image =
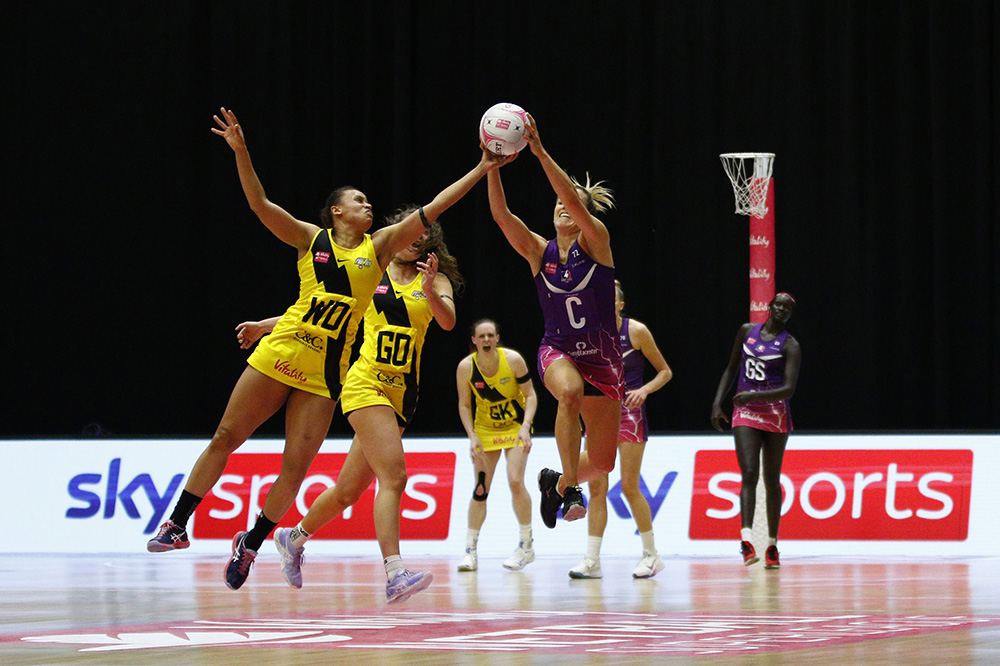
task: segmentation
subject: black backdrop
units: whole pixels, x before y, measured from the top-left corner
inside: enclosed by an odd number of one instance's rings
[[[311,222],[331,188],[348,182],[368,193],[379,216],[406,202],[424,203],[478,160],[476,129],[481,112],[497,101],[516,102],[534,113],[547,148],[569,173],[605,179],[618,195],[619,209],[606,216],[631,315],[649,324],[676,377],[648,403],[655,432],[706,432],[710,403],[738,327],[749,316],[747,220],[734,215],[731,190],[717,157],[722,151],[776,152],[777,286],[799,300],[794,330],[805,357],[792,411],[799,430],[991,430],[1000,426],[1000,192],[998,181],[1000,14],[991,0],[849,2],[693,1],[603,3],[343,2],[7,3],[1,24],[4,84],[3,245],[6,340],[0,432],[6,436],[74,436],[95,425],[119,436],[210,436],[246,359],[232,332],[238,321],[281,313],[298,294],[294,251],[273,238],[250,212],[241,193],[231,150],[208,129],[220,104],[236,110],[269,198]],[[432,331],[424,357],[421,403],[410,434],[459,433],[453,368],[467,350],[467,326],[481,315],[497,318],[506,344],[533,358],[542,327],[528,265],[509,248],[490,219],[484,182],[443,218],[447,239],[468,280],[455,332]],[[549,237],[554,197],[535,158],[527,153],[503,172],[511,206],[535,230]],[[539,433],[550,435],[555,402],[540,388]],[[259,433],[281,434],[280,415]],[[334,434],[350,430],[338,414]]]

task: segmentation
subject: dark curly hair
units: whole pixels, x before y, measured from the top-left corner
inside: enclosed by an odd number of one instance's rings
[[[422,257],[418,261],[426,261],[427,255],[432,252],[438,257],[438,270],[450,280],[456,293],[464,287],[464,279],[459,270],[457,260],[449,251],[444,241],[443,231],[439,222],[435,221],[431,225],[421,248]],[[405,205],[383,219],[382,225],[387,226],[400,222],[419,208],[415,205]]]

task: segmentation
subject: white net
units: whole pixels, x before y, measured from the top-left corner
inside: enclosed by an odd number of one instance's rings
[[[758,218],[763,218],[767,211],[766,204],[767,194],[773,167],[774,153],[729,153],[720,155],[724,169],[732,184],[735,200],[735,213],[743,215],[751,215]]]

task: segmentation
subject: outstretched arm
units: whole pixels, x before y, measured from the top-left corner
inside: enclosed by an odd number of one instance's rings
[[[613,259],[610,247],[610,234],[605,224],[591,214],[580,199],[576,188],[569,176],[554,160],[541,143],[536,121],[528,114],[529,122],[525,128],[525,136],[532,152],[538,159],[553,189],[581,233],[580,243],[585,252],[601,264],[613,266]]]
[[[432,201],[395,224],[384,227],[372,234],[372,240],[381,266],[383,270],[397,253],[419,239],[425,229],[449,208],[462,198],[484,175],[510,160],[510,157],[498,157],[484,150],[480,162],[464,176],[440,192]]]
[[[733,345],[729,362],[720,380],[712,406],[711,417],[711,423],[716,430],[723,431],[721,421],[730,422],[721,409],[722,402],[737,375],[743,342],[746,336],[753,327],[753,323],[746,323],[739,328]]]
[[[312,239],[319,230],[318,226],[296,219],[286,211],[269,200],[253,167],[246,144],[242,128],[233,112],[222,107],[220,111],[223,117],[218,115],[212,116],[220,128],[211,128],[212,132],[224,138],[235,154],[238,171],[242,187],[250,207],[260,220],[277,238],[299,250],[300,255],[309,249]]]
[[[495,170],[488,175],[488,191],[491,213],[513,249],[530,263],[533,275],[539,272],[546,245],[545,239],[530,230],[524,222],[510,211],[507,203],[499,170]]]

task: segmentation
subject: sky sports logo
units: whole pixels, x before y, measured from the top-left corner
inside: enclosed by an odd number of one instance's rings
[[[122,473],[122,457],[110,460],[106,474],[94,472],[77,474],[67,484],[67,493],[73,502],[64,514],[69,519],[113,518],[123,512],[129,518],[137,520],[146,518],[146,502],[153,510],[143,527],[143,534],[152,534],[168,515],[180,493],[185,474],[176,474],[158,488],[149,472],[131,476]],[[252,526],[281,467],[281,453],[237,453],[230,456],[225,472],[213,489],[201,502],[189,527],[194,538],[231,540],[233,534]],[[404,539],[446,540],[448,536],[457,455],[451,452],[425,453],[406,453],[408,478],[401,504],[400,536]],[[320,493],[334,484],[347,454],[320,454],[314,460],[293,504],[279,524],[296,525]],[[320,539],[375,539],[372,514],[376,486],[374,481],[357,503],[315,535]]]
[[[963,541],[968,537],[973,457],[972,450],[787,450],[784,457],[781,481],[783,498],[780,536],[784,539],[817,540],[906,540]],[[702,451],[696,452],[689,532],[690,539],[731,539],[740,533],[739,495],[741,479],[733,451]]]

